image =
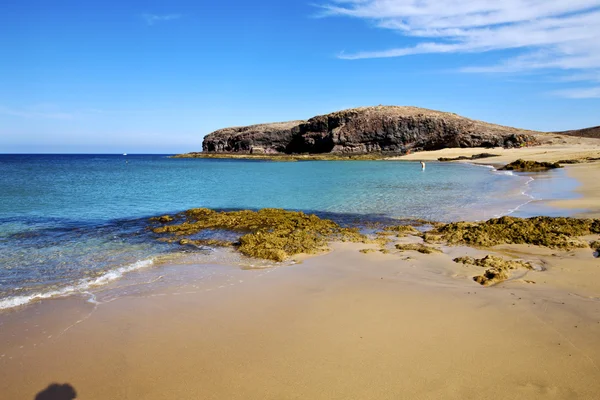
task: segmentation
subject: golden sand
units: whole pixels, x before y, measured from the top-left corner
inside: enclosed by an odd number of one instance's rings
[[[194,288],[162,289],[143,295],[122,298],[96,307],[73,299],[46,302],[4,319],[11,329],[2,331],[1,392],[6,399],[31,399],[51,382],[71,384],[82,399],[162,399],[166,398],[213,399],[485,399],[521,399],[574,398],[593,399],[600,391],[600,310],[597,296],[600,291],[600,268],[588,252],[535,255],[547,271],[524,271],[521,276],[487,289],[469,279],[480,267],[455,264],[452,253],[482,255],[478,251],[452,248],[449,254],[423,255],[415,251],[407,261],[404,254],[360,254],[358,244],[337,244],[333,253],[306,260],[303,264],[264,271],[227,271],[237,284],[225,286],[207,281]],[[564,277],[569,277],[568,290],[562,288]]]

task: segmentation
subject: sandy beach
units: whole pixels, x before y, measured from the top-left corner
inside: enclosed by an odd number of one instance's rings
[[[364,244],[335,243],[330,254],[300,259],[296,265],[262,269],[244,269],[234,266],[209,266],[211,275],[199,275],[194,265],[165,265],[131,274],[113,287],[109,286],[91,302],[83,296],[44,301],[0,316],[0,399],[33,399],[51,383],[70,384],[81,399],[442,399],[597,399],[600,395],[600,262],[589,248],[564,251],[526,245],[505,245],[490,249],[442,246],[443,254],[421,254],[413,251],[361,254]],[[481,257],[489,254],[522,259],[539,266],[538,270],[514,272],[510,279],[492,287],[483,287],[471,280],[482,268],[452,262],[455,257],[467,255]],[[566,166],[568,174],[580,182],[578,199],[557,202],[554,206],[585,210],[585,216],[600,216],[600,189],[597,179],[600,162]],[[561,149],[555,146],[498,151],[501,157],[480,161],[497,163],[523,158],[541,161],[600,156],[597,148],[584,144]],[[410,155],[403,159],[425,160],[481,153],[480,149],[454,149]]]
[[[600,400],[600,1],[480,0],[454,1],[417,0],[191,1],[20,1],[1,2],[0,131],[0,400]]]

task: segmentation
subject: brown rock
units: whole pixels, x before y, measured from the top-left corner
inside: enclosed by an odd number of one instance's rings
[[[206,136],[203,143],[203,151],[217,153],[356,153],[385,152],[405,153],[409,151],[432,150],[455,147],[518,147],[530,144],[536,144],[535,132],[491,124],[462,117],[455,114],[413,107],[379,106],[351,109],[314,117],[306,121],[297,121],[232,128],[228,128],[216,131]]]

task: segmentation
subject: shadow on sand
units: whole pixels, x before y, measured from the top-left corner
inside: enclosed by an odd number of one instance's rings
[[[64,384],[51,383],[48,387],[41,391],[35,396],[34,400],[72,400],[76,398],[77,394],[75,390],[71,385],[66,383]]]

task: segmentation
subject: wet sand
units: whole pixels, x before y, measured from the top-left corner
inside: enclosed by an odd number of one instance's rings
[[[96,293],[97,303],[88,302],[84,296],[46,301],[0,315],[0,399],[32,399],[52,382],[71,384],[81,399],[575,399],[600,399],[600,261],[589,248],[566,252],[528,246],[499,246],[492,251],[459,247],[443,248],[444,254],[423,255],[415,252],[362,254],[363,244],[335,244],[331,253],[306,259],[298,265],[263,269],[243,269],[231,266],[166,265],[130,274],[125,279]],[[488,253],[529,260],[544,271],[515,271],[509,280],[493,287],[483,287],[471,280],[482,268],[453,263],[452,258],[465,255],[482,257]],[[581,181],[580,198],[559,204],[564,207],[591,206],[588,215],[598,215],[599,191],[594,179],[599,164],[569,165],[567,172]]]
[[[581,217],[596,218],[600,218],[600,161],[588,164],[580,164],[572,165],[567,167],[567,174],[578,181],[581,185],[575,190],[581,197],[571,200],[549,202],[550,206],[569,209],[569,208],[582,209],[587,210],[579,214]]]
[[[265,270],[245,270],[223,267],[210,279],[194,280],[193,271],[185,284],[148,287],[132,295],[106,296],[107,302],[97,305],[75,298],[48,301],[2,316],[0,368],[3,377],[0,387],[3,399],[33,399],[36,393],[52,382],[71,384],[83,399],[153,399],[176,398],[229,399],[398,399],[499,399],[596,398],[600,391],[600,263],[587,249],[564,253],[509,245],[499,249],[501,254],[525,255],[546,267],[546,272],[518,271],[512,279],[494,287],[481,287],[470,278],[482,270],[451,262],[452,257],[467,254],[481,256],[490,252],[458,247],[447,249],[448,254],[422,255],[413,251],[388,255],[358,253],[364,245],[336,244],[333,253],[308,259],[301,264]],[[182,272],[175,265],[154,272],[166,277]]]

